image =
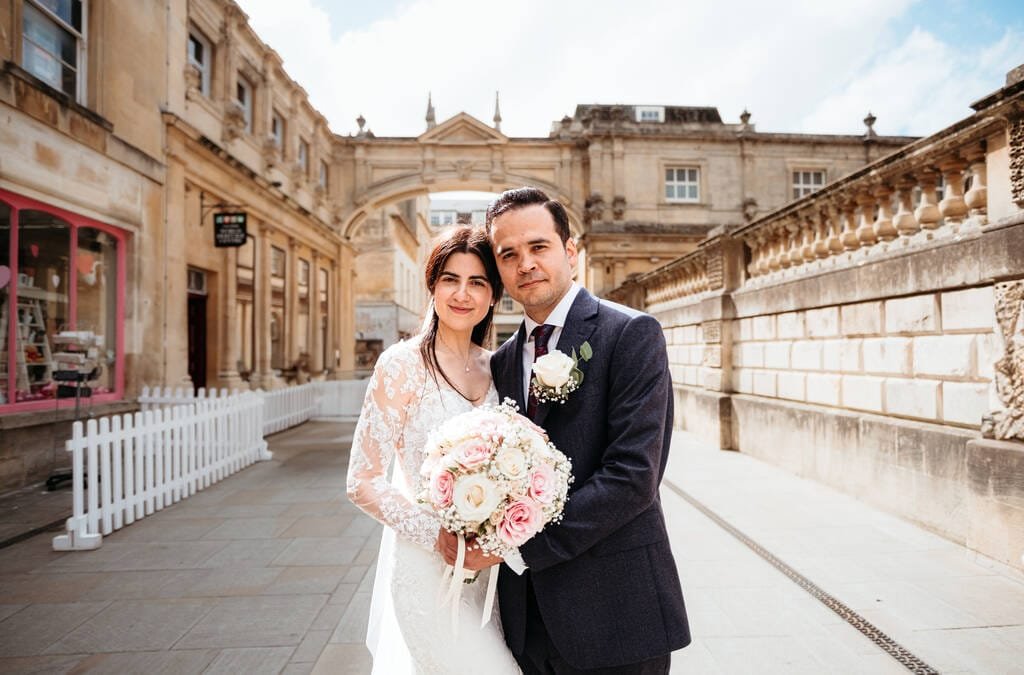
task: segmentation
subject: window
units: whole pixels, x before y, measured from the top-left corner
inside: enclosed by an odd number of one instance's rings
[[[285,251],[275,246],[271,246],[271,276],[282,278],[285,276],[286,256]]]
[[[78,103],[84,101],[84,68],[85,52],[84,19],[85,6],[81,0],[25,0],[23,7],[22,65],[27,71],[55,89],[62,91]]]
[[[665,110],[663,106],[638,106],[635,108],[636,122],[652,122],[663,123],[665,120]]]
[[[0,189],[0,375],[0,413],[73,406],[75,393],[98,400],[114,400],[123,393],[123,284],[124,236],[119,230]],[[82,388],[76,392],[74,373],[82,373]]]
[[[326,191],[328,184],[328,164],[324,161],[320,161],[320,167],[318,184]]]
[[[187,273],[187,291],[192,294],[207,295],[207,276],[204,271],[192,268],[188,268]]]
[[[242,109],[245,123],[245,132],[252,133],[253,103],[253,90],[252,86],[242,75],[238,75],[236,86],[236,100]]]
[[[283,154],[283,149],[284,127],[285,123],[283,117],[275,110],[272,115],[271,128],[271,136],[277,149],[280,154]]]
[[[457,212],[453,210],[431,210],[430,215],[430,224],[433,226],[440,226],[455,225],[457,218]]]
[[[509,295],[507,291],[504,291],[499,304],[499,311],[503,313],[511,313],[515,311],[515,303],[512,297]]]
[[[192,30],[189,34],[189,50],[188,54],[189,62],[200,74],[200,91],[203,96],[210,97],[212,54],[209,41],[197,31]]]
[[[792,172],[792,199],[799,199],[820,189],[825,185],[825,170],[799,170]]]
[[[299,276],[298,280],[299,286],[309,287],[310,278],[310,262],[304,259],[299,259]]]
[[[300,139],[298,150],[298,163],[304,175],[308,175],[309,165],[309,145],[304,139]]]
[[[698,202],[700,198],[699,184],[700,180],[700,169],[695,167],[674,167],[666,169],[665,190],[665,196],[668,201],[681,202]]]
[[[486,218],[486,210],[475,210],[471,212],[471,224],[476,225],[484,225]]]

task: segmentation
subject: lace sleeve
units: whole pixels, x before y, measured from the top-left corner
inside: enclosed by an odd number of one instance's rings
[[[352,503],[375,519],[394,530],[398,536],[430,550],[434,549],[441,522],[430,512],[412,501],[390,484],[389,471],[396,454],[402,452],[405,426],[410,405],[414,405],[424,381],[423,369],[417,350],[401,344],[388,349],[380,356],[371,378],[354,434],[347,476],[347,494]]]

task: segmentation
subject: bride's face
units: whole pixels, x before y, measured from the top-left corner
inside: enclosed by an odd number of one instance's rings
[[[455,331],[469,331],[485,317],[491,305],[492,289],[486,275],[485,269],[478,256],[468,253],[454,253],[448,259],[435,285],[433,296],[434,304],[440,323]]]

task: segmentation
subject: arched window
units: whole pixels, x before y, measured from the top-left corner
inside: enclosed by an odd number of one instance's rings
[[[114,400],[123,396],[124,234],[119,229],[0,189],[0,413],[73,405],[76,394],[98,401]]]

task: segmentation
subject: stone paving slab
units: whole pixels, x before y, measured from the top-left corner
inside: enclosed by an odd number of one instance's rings
[[[912,524],[835,491],[739,453],[723,452],[702,445],[686,433],[676,432],[666,478],[829,593],[854,609],[920,658],[943,673],[1024,673],[1024,575],[984,558]],[[722,561],[721,580],[714,579],[714,567],[688,560],[695,540],[703,547],[715,540],[712,531],[704,529],[686,534],[687,509],[675,507],[675,493],[663,489],[673,543],[691,612],[696,637],[700,635],[707,600],[694,604],[695,595],[704,595],[717,584],[743,584],[735,574],[737,562],[754,554],[735,540],[737,558]],[[841,649],[821,652],[828,642],[800,648],[801,653],[817,653],[823,667],[839,672],[889,672],[895,662],[862,636],[850,637],[851,627],[832,618],[828,629],[858,657],[852,661]],[[756,632],[754,627],[740,623],[739,635],[714,637],[734,647],[708,651],[725,672],[743,672],[734,654],[758,655],[759,672],[800,672],[803,663],[787,664],[767,648],[751,650],[742,631]],[[765,616],[763,597],[743,617],[740,603],[733,597],[723,611],[729,621],[747,622],[751,616]],[[693,672],[688,659],[702,659],[700,650],[687,649],[675,655],[673,672]],[[723,617],[708,613],[712,626],[723,626]],[[789,627],[795,617],[781,615],[775,620]],[[814,631],[804,626],[805,640],[817,640]],[[810,605],[800,615],[801,620],[815,614]],[[768,578],[759,573],[758,583]]]
[[[262,462],[107,537],[97,552],[54,553],[49,533],[0,549],[0,672],[197,673],[208,672],[369,673],[372,665],[364,641],[381,527],[344,500],[344,477],[352,426],[316,422],[270,437],[274,460]],[[678,432],[666,478],[890,634],[943,673],[1024,673],[1024,579],[928,532],[825,488],[743,455],[709,448]],[[695,643],[673,656],[673,673],[898,673],[907,671],[891,657],[669,488],[663,490],[663,502],[691,619]]]

